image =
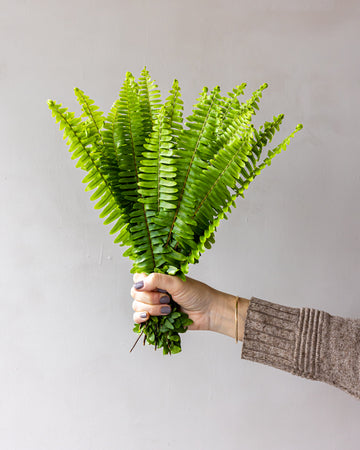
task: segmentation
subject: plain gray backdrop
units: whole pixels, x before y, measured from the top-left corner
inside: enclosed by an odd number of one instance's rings
[[[122,256],[123,249],[115,245],[84,190],[81,171],[76,169],[45,102],[51,97],[78,112],[72,88],[78,85],[107,113],[116,98],[127,70],[137,76],[145,64],[166,96],[175,77],[179,80],[187,115],[203,86],[220,85],[224,93],[243,81],[248,82],[247,96],[266,80],[269,84],[256,119],[260,123],[283,111],[286,117],[275,144],[301,122],[304,126],[287,151],[278,156],[253,183],[228,220],[220,225],[213,249],[204,254],[189,274],[219,289],[246,297],[255,296],[289,306],[318,308],[343,317],[360,317],[359,279],[360,271],[360,156],[359,139],[360,69],[359,58],[360,14],[359,1],[303,0],[190,0],[106,0],[96,2],[91,0],[0,0],[0,103],[1,133],[0,202],[1,209],[0,332],[0,446],[1,450],[236,449],[359,449],[360,401],[326,384],[303,379],[270,367],[241,360],[241,345],[226,337],[205,332],[189,332],[183,338],[183,353],[169,358],[142,345],[129,355],[134,338],[132,326],[130,261]]]

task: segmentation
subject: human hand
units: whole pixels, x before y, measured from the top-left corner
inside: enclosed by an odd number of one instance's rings
[[[134,274],[134,285],[131,290],[131,296],[133,297],[134,323],[141,323],[147,321],[151,315],[157,316],[169,314],[171,310],[169,294],[175,302],[181,307],[181,311],[186,313],[193,322],[189,327],[190,330],[209,330],[214,331],[234,337],[235,333],[234,328],[234,312],[236,296],[216,290],[201,282],[187,277],[185,282],[178,277],[157,273],[153,273],[148,276],[144,274]],[[239,321],[239,339],[242,339],[243,333],[243,327],[242,323],[245,319],[249,300],[242,299],[239,303],[239,308],[240,320],[243,316],[243,321]]]

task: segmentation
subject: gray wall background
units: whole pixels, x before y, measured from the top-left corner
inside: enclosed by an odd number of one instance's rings
[[[263,98],[259,122],[284,111],[285,121],[276,143],[302,121],[304,127],[287,152],[282,154],[254,182],[229,219],[219,227],[216,245],[191,270],[190,275],[225,291],[249,297],[253,295],[295,307],[308,306],[342,316],[360,317],[359,279],[360,269],[360,154],[358,141],[360,86],[359,46],[360,10],[358,1],[304,0],[240,1],[196,0],[71,1],[1,0],[0,19],[1,216],[0,389],[0,448],[6,450],[221,449],[359,449],[360,401],[327,385],[302,379],[269,367],[240,360],[241,345],[226,337],[204,332],[188,332],[183,339],[183,353],[170,358],[141,345],[131,354],[127,353],[135,338],[132,329],[130,261],[122,257],[122,249],[114,245],[81,183],[83,174],[74,168],[61,135],[48,110],[46,100],[51,97],[78,112],[72,89],[77,85],[94,98],[103,111],[108,111],[128,69],[137,75],[145,64],[166,95],[174,77],[179,78],[187,114],[203,85],[220,85],[225,92],[240,82],[248,81],[248,95],[266,80],[270,86]]]

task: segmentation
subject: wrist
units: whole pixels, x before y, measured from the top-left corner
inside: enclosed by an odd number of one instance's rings
[[[235,312],[237,296],[220,292],[218,294],[214,300],[214,303],[210,311],[209,330],[226,335],[235,339],[236,330],[235,329]],[[238,303],[238,337],[241,342],[243,340],[246,316],[250,300],[243,298],[239,298]]]

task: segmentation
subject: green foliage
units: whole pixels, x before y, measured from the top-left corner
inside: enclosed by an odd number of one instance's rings
[[[127,73],[118,97],[106,117],[81,89],[74,88],[83,113],[78,117],[50,99],[48,104],[64,135],[76,165],[87,172],[84,181],[87,191],[93,191],[91,199],[96,201],[95,208],[101,210],[100,217],[104,219],[104,224],[113,224],[110,233],[115,235],[115,243],[128,247],[123,254],[133,260],[132,272],[158,272],[185,277],[189,264],[198,262],[201,254],[214,243],[216,229],[222,219],[227,217],[238,196],[243,196],[250,183],[272,160],[275,155],[286,149],[292,136],[303,127],[299,124],[295,130],[278,145],[263,155],[263,151],[279,128],[284,116],[280,114],[256,130],[251,122],[267,84],[262,85],[246,102],[240,102],[238,97],[243,94],[246,84],[237,85],[227,96],[222,96],[218,85],[210,92],[205,87],[183,125],[183,105],[178,81],[175,79],[167,100],[162,105],[158,88],[145,68],[137,82],[131,73]],[[151,317],[145,324],[135,325],[134,331],[144,335],[145,340],[166,354],[182,351],[179,333],[183,333],[192,322],[171,300],[172,311],[168,316]]]

